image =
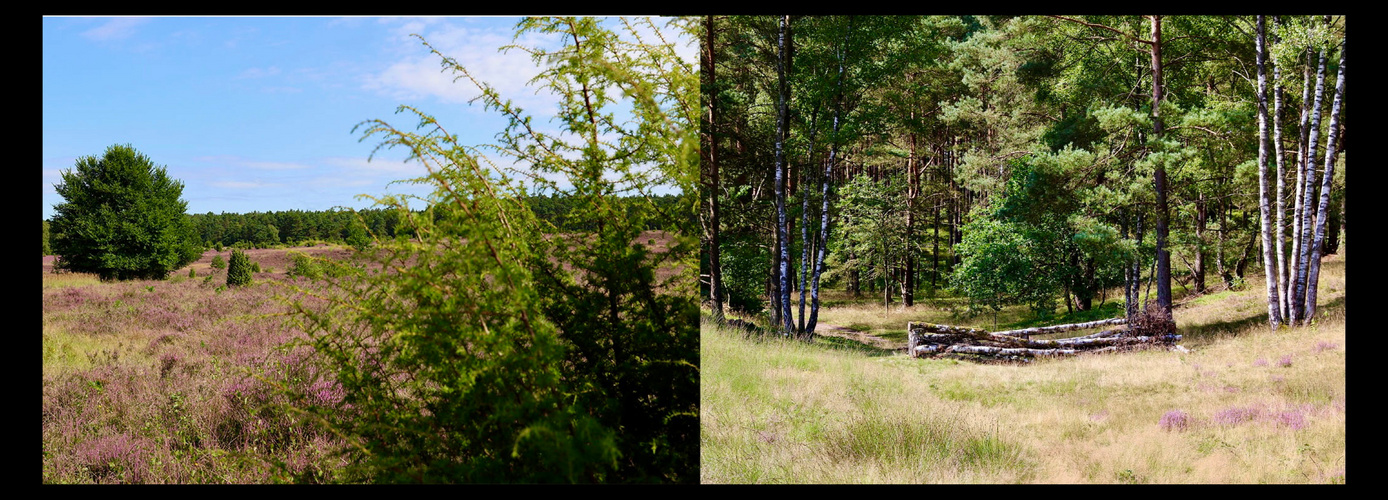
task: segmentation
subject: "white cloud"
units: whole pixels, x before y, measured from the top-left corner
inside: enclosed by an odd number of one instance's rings
[[[82,36],[95,41],[108,41],[124,39],[129,37],[134,34],[136,27],[149,21],[149,18],[125,17],[114,18],[95,28],[83,32]]]

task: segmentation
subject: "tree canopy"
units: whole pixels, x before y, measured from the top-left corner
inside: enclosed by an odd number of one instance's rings
[[[74,169],[62,172],[63,181],[54,187],[65,201],[55,206],[55,214],[51,222],[51,249],[59,258],[59,267],[73,271],[98,274],[103,280],[121,279],[165,279],[170,272],[196,259],[201,253],[201,244],[185,215],[186,203],[182,198],[183,183],[169,177],[165,167],[157,166],[147,157],[128,145],[112,145],[101,157],[87,156],[78,159]]]

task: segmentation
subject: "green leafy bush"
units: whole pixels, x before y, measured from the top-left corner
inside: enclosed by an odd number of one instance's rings
[[[248,285],[252,282],[251,269],[251,265],[248,257],[241,250],[233,250],[228,267],[226,283],[227,287]]]
[[[214,269],[222,269],[226,268],[226,263],[223,258],[219,255],[215,255],[211,261],[210,267]]]

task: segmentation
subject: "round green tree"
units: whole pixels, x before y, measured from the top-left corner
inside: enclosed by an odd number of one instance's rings
[[[240,249],[234,249],[231,255],[228,267],[226,286],[238,286],[250,284],[252,280],[252,273],[251,264],[249,258]]]
[[[186,202],[181,199],[183,183],[168,177],[165,167],[155,166],[149,158],[128,145],[112,145],[102,157],[90,156],[79,158],[74,169],[62,172],[63,181],[54,187],[65,201],[55,206],[55,214],[51,222],[51,245],[62,269],[98,274],[103,280],[148,279],[165,279],[170,272],[195,260],[200,254],[198,239],[192,226],[186,217]]]

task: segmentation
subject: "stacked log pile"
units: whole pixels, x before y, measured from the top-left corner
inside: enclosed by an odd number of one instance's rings
[[[908,324],[908,352],[914,357],[931,354],[955,353],[994,357],[1012,357],[1059,356],[1113,351],[1138,347],[1171,346],[1182,337],[1170,331],[1154,335],[1138,335],[1126,327],[1126,319],[1119,318],[1083,323],[997,332],[937,324],[912,322]],[[1116,325],[1123,327],[1072,338],[1045,340],[1032,340],[1030,336]]]

